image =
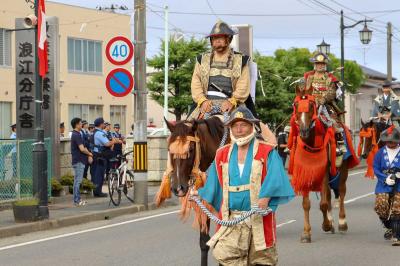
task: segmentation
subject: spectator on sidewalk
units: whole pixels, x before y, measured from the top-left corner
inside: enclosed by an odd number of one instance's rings
[[[65,136],[65,127],[64,122],[61,122],[60,125],[59,129],[60,133],[60,138],[64,138]]]
[[[120,129],[120,124],[116,123],[118,124],[114,124],[114,131],[112,134],[112,136],[113,138],[118,140],[119,142],[114,145],[114,149],[115,157],[119,156],[117,155],[122,155],[123,151],[123,144],[126,144],[125,137],[121,134]]]
[[[13,177],[16,177],[17,171],[17,150],[16,143],[15,143],[11,152],[13,168]],[[14,139],[15,140],[17,139],[16,128],[16,124],[12,124],[14,125],[11,125],[11,130],[12,132],[10,136],[10,139]]]
[[[82,128],[81,133],[84,141],[84,145],[86,149],[88,149],[91,153],[90,146],[90,133],[88,127],[89,126],[87,121],[86,120],[82,120]],[[91,165],[92,164],[87,163],[85,166],[83,177],[87,179],[88,171]]]
[[[79,118],[73,118],[71,121],[71,125],[73,129],[71,137],[71,146],[72,164],[74,171],[73,199],[75,206],[82,206],[86,204],[86,202],[81,200],[80,193],[80,185],[82,181],[85,165],[93,162],[93,156],[84,145],[84,141],[83,137],[81,133],[82,127],[82,120]]]
[[[94,123],[96,128],[95,129],[94,134],[91,141],[95,147],[93,148],[94,154],[94,167],[95,175],[94,182],[96,187],[94,191],[94,197],[107,197],[107,194],[102,192],[102,188],[104,181],[104,177],[107,165],[107,160],[111,159],[113,155],[112,148],[114,144],[114,140],[110,140],[107,138],[107,134],[104,130],[105,128],[105,124],[104,119],[100,117],[95,120]]]

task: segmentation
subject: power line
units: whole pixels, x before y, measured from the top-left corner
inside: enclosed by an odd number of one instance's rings
[[[236,17],[234,16],[243,17],[288,17],[317,16],[321,16],[334,15],[331,13],[320,13],[322,12],[316,13],[279,13],[275,14],[271,13],[257,13],[259,14],[253,13],[220,13],[196,12],[174,11],[169,11],[170,14],[181,15],[186,15],[209,16],[227,16]],[[380,13],[386,12],[400,12],[400,9],[396,10],[391,10],[371,11],[367,11],[363,13],[367,14]],[[300,0],[296,0],[307,6],[317,11],[318,11],[309,5]],[[155,10],[155,12],[160,13],[164,12],[161,10]],[[359,13],[350,12],[347,14],[357,14]]]
[[[208,6],[214,16],[218,19],[219,19],[218,15],[216,14],[209,1],[207,0],[206,1]]]

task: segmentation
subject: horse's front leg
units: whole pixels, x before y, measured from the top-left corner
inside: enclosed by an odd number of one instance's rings
[[[322,227],[323,231],[327,232],[331,231],[332,233],[336,232],[334,231],[333,222],[333,218],[331,212],[332,207],[331,204],[331,192],[328,181],[329,180],[328,175],[328,173],[326,173],[323,183],[321,193],[320,210],[322,211],[323,215],[323,222]]]
[[[347,161],[345,161],[340,169],[341,173],[339,187],[340,200],[339,209],[339,223],[338,228],[340,232],[346,232],[348,229],[348,225],[347,225],[344,201],[346,193],[346,183],[348,175]]]
[[[207,266],[208,264],[208,255],[209,247],[207,244],[207,243],[210,239],[209,233],[201,232],[200,233],[200,240],[201,258],[201,266]],[[210,229],[210,221],[208,218],[207,223],[207,227],[209,231]]]
[[[311,205],[310,202],[309,195],[307,192],[307,195],[303,195],[303,200],[302,204],[304,212],[304,229],[303,233],[301,237],[301,243],[311,243],[311,228],[309,216],[310,212]]]

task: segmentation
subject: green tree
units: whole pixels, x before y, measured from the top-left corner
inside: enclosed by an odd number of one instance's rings
[[[269,124],[270,127],[274,129],[278,126],[286,124],[292,112],[292,104],[294,97],[294,87],[289,85],[294,81],[302,77],[304,73],[313,69],[313,65],[310,61],[312,54],[307,48],[292,48],[287,50],[283,49],[276,50],[273,56],[263,56],[258,53],[255,53],[254,59],[258,66],[262,79],[262,87],[261,80],[257,81],[256,90],[256,107],[261,119]],[[345,61],[345,82],[349,85],[345,88],[351,93],[355,93],[364,80],[363,72],[357,63],[353,61]],[[332,53],[330,56],[331,59],[330,70],[335,70],[334,75],[340,77],[340,71],[336,71],[340,65],[340,61]],[[264,87],[265,97],[262,89]]]
[[[170,112],[176,116],[176,120],[181,120],[182,115],[188,112],[189,107],[192,103],[191,90],[191,80],[196,60],[196,56],[208,50],[208,42],[205,40],[197,40],[193,38],[187,40],[183,39],[176,41],[172,39],[169,42],[169,57],[168,84],[169,98],[168,105]],[[148,61],[148,65],[155,68],[157,71],[150,79],[147,85],[150,92],[151,97],[161,105],[164,105],[164,40],[162,42],[159,53],[150,59]]]

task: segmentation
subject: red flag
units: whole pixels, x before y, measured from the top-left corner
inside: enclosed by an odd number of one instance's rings
[[[45,0],[39,0],[38,9],[38,45],[38,49],[39,71],[39,75],[43,77],[45,76],[48,71],[48,62],[47,51],[48,47],[47,38],[46,17],[45,12]]]

